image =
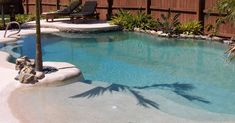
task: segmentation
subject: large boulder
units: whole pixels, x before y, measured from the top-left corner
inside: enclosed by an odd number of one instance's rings
[[[35,75],[26,73],[20,73],[18,77],[18,79],[21,83],[26,84],[35,84],[37,81],[38,83],[38,81]]]
[[[35,67],[34,62],[33,62],[28,58],[25,56],[21,57],[16,59],[16,64],[15,69],[20,71],[18,73],[19,75],[15,77],[15,79],[20,81],[21,83],[28,84],[34,84],[39,81],[37,80],[39,79],[43,79],[45,76],[43,72],[37,72],[35,71]]]
[[[21,57],[16,59],[16,64],[15,69],[18,70],[19,70],[19,73],[24,67],[25,66],[29,66],[33,68],[34,68],[34,62],[30,62],[32,61],[27,57],[25,56]]]

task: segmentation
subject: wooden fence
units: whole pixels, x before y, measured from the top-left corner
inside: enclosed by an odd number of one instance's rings
[[[217,0],[97,0],[98,4],[97,10],[100,14],[100,19],[104,20],[108,19],[120,9],[124,9],[129,10],[133,12],[142,11],[152,15],[155,18],[160,18],[161,13],[167,13],[169,9],[174,13],[181,13],[180,18],[180,22],[185,22],[195,20],[200,21],[203,25],[204,27],[209,24],[215,24],[215,20],[219,17],[219,13],[208,11],[212,9]],[[61,9],[67,5],[72,1],[70,0],[41,0],[41,12],[53,11],[56,10]],[[226,23],[220,27],[218,35],[221,36],[230,37],[235,36],[235,26],[230,23]],[[35,0],[25,0],[24,5],[26,14],[33,13],[34,13],[35,5]],[[82,0],[83,3],[90,0]],[[212,13],[208,17],[209,12]],[[206,30],[205,33],[207,33]]]

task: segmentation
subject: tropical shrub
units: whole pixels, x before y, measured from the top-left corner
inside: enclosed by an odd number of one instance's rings
[[[219,25],[218,24],[212,25],[214,24],[207,24],[205,27],[206,31],[212,35],[216,35],[218,32]]]
[[[153,29],[157,27],[158,25],[158,21],[154,20],[154,18],[152,18],[152,16],[142,12],[139,12],[135,15],[133,15],[134,20],[134,24],[135,28],[138,28],[146,30],[151,29]]]
[[[163,31],[165,33],[172,34],[177,33],[177,28],[180,24],[180,22],[178,18],[179,18],[180,14],[180,13],[175,14],[172,18],[172,14],[170,10],[169,10],[167,14],[165,15],[166,14],[161,14],[161,22],[158,18],[159,27],[155,29]]]
[[[225,24],[227,22],[233,22],[231,23],[235,24],[235,0],[217,0],[215,7],[213,7],[211,11],[214,10],[212,11],[217,11],[219,12],[221,16],[216,20],[216,24],[214,25],[210,24],[206,25],[206,29],[207,31],[213,33],[211,34],[216,35],[218,32],[219,28],[221,24]]]
[[[1,19],[0,22],[0,30],[3,29],[3,23]]]
[[[221,20],[217,22],[231,22],[235,24],[235,0],[218,0],[216,4],[216,8],[220,13],[225,14],[227,15],[223,17],[218,18]]]
[[[124,29],[129,30],[134,30],[134,28],[138,28],[146,30],[147,29],[152,29],[156,28],[157,24],[158,24],[157,21],[154,20],[151,15],[146,14],[142,12],[138,12],[137,14],[133,14],[129,11],[121,10],[119,10],[116,15],[112,17],[110,23],[113,24],[122,26]]]
[[[1,19],[0,22],[0,30],[3,30],[4,29],[4,25]],[[6,18],[5,23],[8,23],[9,21],[9,19],[7,19]]]
[[[188,21],[190,22],[183,23],[178,26],[177,29],[180,33],[191,35],[193,34],[194,35],[202,34],[201,29],[203,28],[201,24],[199,23],[201,22],[195,21]]]
[[[33,21],[35,20],[35,16],[33,15],[19,14],[17,16],[16,14],[16,18],[15,16],[17,23],[18,21],[21,25],[22,24],[26,22]]]
[[[219,26],[222,24],[227,23],[225,22],[230,22],[234,24],[235,26],[235,0],[217,0],[216,6],[215,9],[219,11],[221,14],[225,14],[225,16],[222,16],[216,20],[216,26],[211,28],[217,31]],[[231,58],[229,59],[231,60],[235,58],[235,45],[233,45],[235,44],[231,45],[227,52]]]
[[[3,23],[4,22],[0,21],[0,29],[1,31],[4,27],[3,28]]]
[[[132,14],[128,11],[123,10],[119,10],[116,14],[116,15],[112,17],[110,23],[113,24],[122,26],[124,29],[131,30],[133,27],[134,29],[133,25],[133,21],[132,23],[133,19]]]
[[[33,15],[19,14],[15,16],[16,21],[20,23],[21,24],[26,23],[24,22],[34,21],[35,20],[35,16]],[[6,16],[5,20],[6,24],[10,22],[9,17],[10,16]],[[2,20],[0,20],[0,30],[4,29]]]

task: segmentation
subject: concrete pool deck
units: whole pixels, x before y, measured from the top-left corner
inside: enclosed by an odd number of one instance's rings
[[[93,98],[90,100],[85,99],[77,100],[76,104],[82,106],[77,110],[79,110],[78,114],[72,114],[79,117],[78,121],[75,122],[88,123],[152,123],[157,123],[155,122],[164,123],[234,123],[235,119],[231,118],[225,120],[227,121],[220,120],[214,121],[200,121],[183,118],[168,114],[159,110],[151,108],[142,107],[138,105],[135,99],[129,95],[124,93],[106,93],[98,98]],[[30,121],[31,117],[22,117],[22,113],[28,115],[29,112],[25,112],[23,106],[21,110],[16,111],[9,106],[8,98],[13,91],[18,88],[31,88],[38,85],[22,85],[18,82],[13,79],[17,75],[17,71],[14,70],[14,64],[8,62],[7,60],[9,56],[8,53],[0,52],[0,72],[1,76],[0,83],[0,123],[16,123],[20,122],[27,123],[36,123],[42,121],[45,123],[54,122],[59,123],[70,122],[74,122],[62,112],[58,112],[54,111],[47,113],[48,116],[43,117],[46,119],[37,119],[38,117],[34,120],[32,122]],[[42,83],[49,84],[52,82],[60,82],[67,79],[72,78],[76,78],[72,81],[79,85],[78,92],[83,92],[92,88],[96,87],[95,85],[78,82],[80,78],[81,74],[80,70],[72,65],[67,63],[53,62],[45,62],[44,65],[53,66],[59,68],[64,67],[70,67],[67,69],[62,69],[54,73],[47,76],[40,82]],[[185,113],[191,113],[194,111],[201,115],[211,115],[220,117],[224,115],[215,113],[207,112],[180,105],[176,105],[183,108],[188,112]],[[0,42],[12,42],[16,41],[18,37],[14,38],[3,38],[4,31],[0,31]],[[35,29],[23,29],[19,35],[35,34]],[[59,32],[59,29],[51,28],[42,28],[42,33],[48,33]],[[63,97],[59,96],[58,98],[63,101]],[[15,107],[21,109],[17,106],[17,102],[15,102]],[[165,103],[172,103],[170,102],[162,102]]]
[[[1,96],[0,103],[0,111],[1,109],[0,116],[0,122],[3,123],[18,123],[19,121],[13,115],[9,106],[7,102],[11,92],[17,88],[18,88],[26,85],[22,85],[17,81],[13,78],[17,75],[17,71],[13,70],[15,69],[15,64],[8,62],[9,57],[10,57],[8,53],[1,51],[0,52],[0,73],[2,76],[0,80],[0,98]],[[49,84],[52,82],[59,82],[73,78],[76,80],[76,79],[80,79],[79,77],[81,74],[80,70],[73,65],[69,64],[70,63],[54,62],[44,62],[44,66],[53,66],[57,68],[65,68],[67,69],[62,69],[55,73],[48,75],[39,83],[38,83],[40,86],[40,83]],[[0,43],[14,42],[16,41],[22,36],[36,33],[35,29],[32,28],[28,29],[23,29],[19,34],[19,35],[8,38],[3,38],[5,31],[0,31]],[[59,30],[58,29],[48,28],[41,28],[42,33],[46,33],[59,32]],[[15,32],[13,31],[9,31],[9,33]]]
[[[115,31],[120,30],[120,27],[116,25],[112,25],[106,22],[106,21],[88,20],[84,20],[87,22],[80,22],[72,23],[69,18],[66,18],[62,19],[57,19],[53,22],[47,22],[46,20],[42,20],[41,23],[41,27],[44,28],[54,28],[59,30],[63,32],[78,32],[83,33],[100,32]],[[24,24],[22,27],[25,28],[34,28],[35,26],[35,22],[33,21],[34,22],[29,22]]]

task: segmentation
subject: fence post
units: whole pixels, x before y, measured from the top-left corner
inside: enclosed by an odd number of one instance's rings
[[[145,10],[146,8],[146,14],[151,14],[151,7],[150,9],[151,5],[151,0],[146,0],[146,5]]]
[[[39,3],[40,9],[40,13],[41,15],[43,11],[42,6],[42,0],[38,0],[41,2]]]
[[[198,0],[198,4],[197,13],[197,18],[199,22],[200,22],[202,26],[203,27],[204,27],[204,19],[205,15],[204,14],[205,4],[205,0]],[[202,27],[202,29],[203,32],[203,28]]]
[[[56,6],[57,10],[60,10],[60,0],[57,0],[56,2]]]
[[[28,0],[26,0],[24,5],[26,10],[26,14],[29,14],[29,9]]]
[[[113,4],[113,0],[107,0],[108,4],[107,11],[106,19],[109,20],[111,19],[112,15],[112,10]]]

